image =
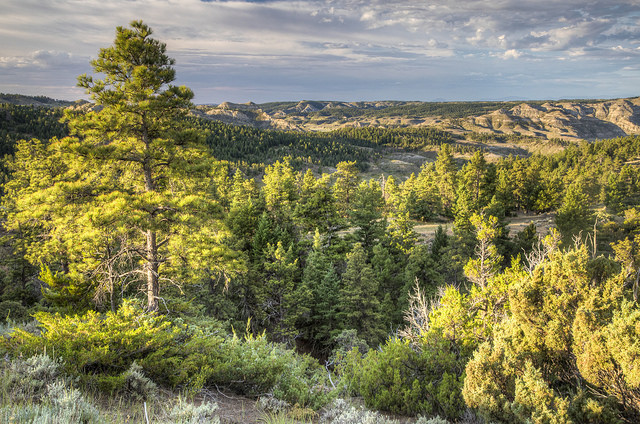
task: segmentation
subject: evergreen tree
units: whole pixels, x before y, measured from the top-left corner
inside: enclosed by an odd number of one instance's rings
[[[357,227],[354,233],[357,241],[368,251],[371,251],[376,242],[384,234],[386,223],[382,216],[382,210],[384,203],[380,186],[377,181],[371,180],[367,183],[366,181],[361,182],[356,191],[349,212],[350,222],[353,227]]]
[[[412,175],[403,186],[408,210],[412,218],[427,221],[436,217],[440,214],[448,215],[443,208],[444,197],[440,193],[440,189],[438,186],[439,177],[435,170],[434,164],[424,164],[417,178]]]
[[[410,252],[415,246],[418,240],[418,235],[414,230],[414,224],[409,218],[409,212],[399,213],[399,214],[391,217],[386,234],[387,241],[391,248],[405,255],[410,253]]]
[[[535,161],[518,158],[514,162],[513,166],[510,170],[513,187],[513,196],[515,207],[526,212],[533,210],[540,190],[540,171]]]
[[[588,196],[585,192],[583,183],[577,180],[568,187],[561,206],[558,210],[555,220],[557,226],[562,235],[564,244],[570,244],[573,237],[590,228],[593,218],[589,206]]]
[[[541,172],[541,181],[538,182],[539,187],[535,203],[534,210],[537,212],[543,212],[556,209],[560,203],[562,198],[563,178],[559,170],[550,170],[546,169]]]
[[[341,327],[345,329],[353,329],[358,331],[358,335],[370,345],[374,345],[382,340],[384,333],[383,320],[380,302],[377,296],[379,283],[371,267],[367,262],[367,254],[363,247],[360,243],[356,243],[351,251],[347,256],[347,262],[346,269],[342,277],[342,285],[340,289],[340,299],[338,316],[341,322]]]
[[[267,209],[271,212],[272,216],[283,219],[288,219],[292,217],[293,212],[297,198],[296,177],[288,157],[283,162],[277,161],[272,165],[267,167],[263,179],[264,186],[262,190],[264,197]]]
[[[487,216],[474,214],[471,218],[471,222],[475,228],[477,242],[475,250],[475,256],[469,260],[464,269],[466,277],[479,287],[484,288],[488,283],[500,270],[500,264],[502,259],[495,244],[495,240],[499,235],[498,218],[491,216]]]
[[[434,254],[426,244],[420,244],[413,249],[408,257],[406,267],[404,267],[403,277],[404,283],[398,302],[400,306],[399,309],[403,311],[407,311],[409,295],[413,292],[417,284],[420,289],[421,293],[428,298],[433,298],[437,293],[437,289],[445,283],[443,276],[437,266],[437,260],[441,258],[441,254]]]
[[[635,205],[639,201],[638,184],[640,180],[638,172],[635,167],[625,165],[621,167],[619,172],[613,172],[609,174],[604,189],[604,203],[613,213],[618,213],[631,206]]]
[[[534,247],[538,243],[539,239],[536,227],[533,221],[523,229],[523,230],[517,233],[514,239],[514,247],[512,256],[522,255],[520,257],[526,258],[527,254],[532,251]]]
[[[449,236],[447,235],[447,231],[442,225],[438,225],[438,226],[434,235],[434,239],[431,246],[431,254],[433,259],[436,260],[444,253],[444,249],[449,245]]]
[[[310,318],[306,325],[307,337],[315,343],[319,343],[319,349],[325,353],[329,351],[335,336],[340,333],[337,315],[339,299],[339,277],[324,251],[321,234],[316,231],[312,250],[308,256],[302,279],[303,284],[310,289],[312,300]]]
[[[358,170],[356,166],[356,161],[350,162],[341,162],[336,165],[337,170],[332,176],[335,180],[333,187],[334,196],[336,200],[337,209],[342,217],[347,218],[358,187]]]
[[[371,261],[371,267],[378,282],[378,290],[376,297],[380,300],[382,310],[385,311],[385,324],[391,324],[398,325],[402,323],[402,315],[404,310],[398,302],[403,296],[404,282],[403,273],[407,260],[407,255],[390,245],[385,237],[384,243],[379,243],[374,246]]]
[[[496,199],[502,207],[505,213],[508,214],[516,208],[515,204],[512,171],[509,163],[499,167],[497,172],[497,176],[495,197]],[[511,161],[507,158],[507,162]]]
[[[479,150],[474,153],[471,159],[460,171],[458,179],[458,188],[457,195],[460,202],[460,197],[464,197],[468,208],[472,213],[480,212],[482,208],[488,205],[494,193],[495,175],[495,167],[487,163],[483,151]]]
[[[396,182],[394,177],[390,174],[385,180],[384,175],[381,178],[382,183],[381,187],[382,191],[382,195],[385,202],[385,209],[387,214],[393,214],[398,213],[399,210],[406,210],[406,203],[404,199],[404,194]]]
[[[452,155],[450,146],[447,144],[442,144],[438,153],[438,157],[435,166],[435,170],[437,177],[437,185],[440,195],[444,214],[447,216],[453,216],[453,213],[456,202],[457,192],[457,168]]]
[[[262,278],[262,283],[255,285],[256,299],[258,303],[258,307],[255,312],[263,327],[268,330],[271,338],[281,342],[291,342],[299,333],[299,326],[308,319],[310,311],[311,293],[309,287],[300,281],[298,261],[294,254],[291,246],[285,250],[281,241],[275,245],[268,244],[266,254],[266,261],[264,265],[265,272]]]
[[[230,209],[225,219],[233,237],[228,241],[236,250],[245,251],[249,250],[260,217],[264,211],[264,202],[259,199],[259,193],[254,180],[249,180],[245,179],[241,171],[236,169],[232,182],[230,193]]]
[[[329,183],[329,176],[325,175],[316,180],[310,169],[304,174],[299,191],[299,199],[295,207],[294,213],[294,217],[303,232],[311,232],[318,228],[322,234],[331,233],[335,233],[342,225],[335,203],[335,199],[332,193]]]
[[[181,125],[194,95],[188,88],[172,86],[175,75],[173,60],[165,55],[166,46],[151,37],[151,29],[139,21],[133,21],[130,28],[117,27],[115,45],[101,50],[92,65],[95,72],[104,75],[104,81],[85,75],[79,76],[79,86],[84,87],[98,107],[87,112],[77,109],[65,111],[65,118],[73,136],[51,144],[50,150],[67,170],[61,178],[51,180],[36,190],[32,187],[14,191],[16,208],[9,213],[8,227],[16,228],[27,222],[39,222],[44,234],[34,245],[55,241],[71,261],[86,264],[84,252],[96,251],[96,244],[137,255],[132,271],[146,279],[147,308],[152,311],[159,310],[160,282],[169,279],[184,280],[184,273],[226,268],[230,258],[228,249],[216,242],[223,229],[220,222],[220,205],[210,194],[212,178],[216,173],[217,162],[212,159],[198,134]],[[96,261],[104,265],[110,258],[103,256]],[[115,238],[105,235],[105,228],[115,233]],[[113,244],[126,239],[126,246]],[[30,172],[27,164],[22,172]]]

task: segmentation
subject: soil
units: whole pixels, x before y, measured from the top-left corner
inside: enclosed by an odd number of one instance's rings
[[[246,397],[227,391],[221,391],[214,388],[213,391],[209,390],[202,391],[203,400],[216,402],[218,406],[218,414],[220,418],[221,424],[254,424],[264,422],[259,419],[264,416],[263,412],[257,408],[257,400]]]
[[[220,418],[221,424],[252,424],[269,423],[268,415],[258,408],[256,399],[250,398],[227,391],[218,390],[214,388],[213,391],[209,390],[203,391],[201,401],[212,401],[217,403],[218,407],[217,411]],[[400,424],[406,424],[415,423],[416,418],[378,412],[391,420],[395,420]],[[361,398],[350,398],[349,402],[356,406],[365,406]],[[316,424],[320,423],[321,410],[318,414],[312,421],[300,421],[300,423],[312,423]]]

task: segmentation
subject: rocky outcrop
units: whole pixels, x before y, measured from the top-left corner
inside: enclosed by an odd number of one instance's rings
[[[470,117],[463,120],[462,126],[469,131],[525,135],[550,139],[555,138],[568,140],[575,139],[593,140],[597,139],[612,138],[633,134],[640,134],[640,98],[591,103],[573,103],[567,102],[557,103],[549,102],[539,105],[523,103],[515,106],[510,109],[500,109],[488,114],[475,117]]]
[[[197,106],[191,113],[202,118],[223,122],[227,124],[249,126],[264,129],[295,130],[299,130],[299,127],[286,121],[273,118],[264,112],[255,104],[251,102],[242,104],[238,104],[225,102],[215,107],[203,106]]]

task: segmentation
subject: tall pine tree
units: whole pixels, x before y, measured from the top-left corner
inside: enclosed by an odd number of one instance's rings
[[[159,310],[161,281],[192,279],[194,271],[223,270],[231,258],[229,250],[217,242],[224,231],[220,219],[221,206],[212,195],[212,186],[219,164],[210,156],[200,134],[181,125],[191,105],[192,90],[171,85],[175,78],[174,61],[165,54],[166,44],[151,38],[152,30],[140,21],[133,21],[130,28],[117,27],[115,45],[100,50],[97,58],[91,62],[94,72],[105,77],[101,80],[85,75],[79,76],[79,86],[85,89],[97,106],[90,110],[73,109],[64,113],[72,136],[51,144],[49,149],[67,169],[61,177],[35,188],[18,189],[11,194],[18,199],[8,218],[8,226],[15,228],[29,222],[38,224],[42,236],[33,240],[36,245],[54,240],[70,261],[83,264],[107,242],[118,252],[127,251],[136,257],[129,272],[143,278],[148,310]],[[103,255],[93,261],[103,265],[109,258]],[[27,164],[22,172],[30,172]]]

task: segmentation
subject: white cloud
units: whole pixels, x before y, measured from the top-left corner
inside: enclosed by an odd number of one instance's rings
[[[513,49],[511,49],[506,51],[502,54],[502,58],[505,59],[517,59],[522,56],[522,53],[517,50]]]
[[[77,57],[68,52],[52,51],[39,50],[25,56],[0,56],[0,67],[5,68],[39,68],[43,69],[62,68],[88,62],[88,57]]]
[[[176,57],[179,77],[210,78],[209,86],[236,87],[243,83],[227,84],[223,72],[232,72],[235,77],[267,84],[290,72],[307,76],[310,86],[321,80],[329,85],[342,85],[341,78],[372,78],[379,82],[378,87],[397,86],[396,75],[415,76],[411,83],[432,84],[427,79],[436,73],[443,77],[465,79],[460,69],[485,68],[484,72],[491,74],[538,60],[543,62],[568,58],[566,66],[575,66],[568,72],[581,73],[588,69],[585,62],[627,60],[637,57],[640,9],[637,0],[486,0],[431,0],[427,2],[411,0],[278,0],[274,1],[124,0],[59,0],[52,2],[37,0],[3,0],[0,22],[0,68],[5,69],[55,69],[70,66],[66,73],[74,72],[81,63],[88,67],[89,57],[112,42],[116,25],[125,25],[133,19],[142,19],[155,30],[156,37],[167,43],[170,56]],[[551,73],[552,65],[542,69],[542,73]],[[395,82],[384,84],[384,77]],[[324,77],[314,79],[320,72]]]

